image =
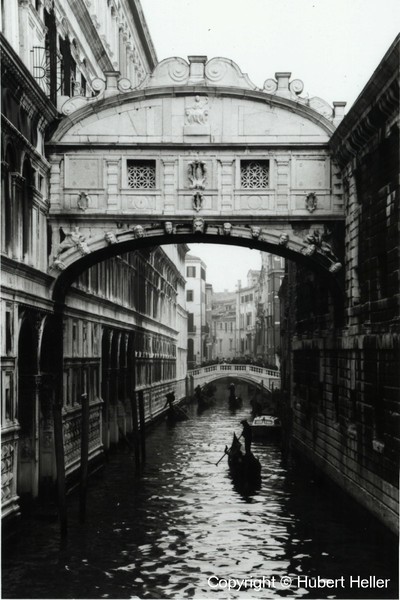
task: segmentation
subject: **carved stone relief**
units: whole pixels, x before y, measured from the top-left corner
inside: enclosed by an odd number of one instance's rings
[[[311,213],[315,211],[317,208],[317,197],[315,193],[310,193],[306,195],[305,204],[306,209]]]
[[[185,113],[185,125],[206,125],[208,118],[208,98],[200,98],[200,96],[196,96],[194,104],[191,106],[186,108]]]

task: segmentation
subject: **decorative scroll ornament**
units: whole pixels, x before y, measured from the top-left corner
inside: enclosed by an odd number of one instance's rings
[[[270,78],[265,81],[264,84],[263,88],[266,93],[272,94],[276,92],[277,88],[277,82],[273,79]]]
[[[123,93],[123,92],[127,92],[132,89],[132,85],[130,80],[127,78],[121,78],[118,80],[117,87],[118,85],[118,90]]]
[[[317,207],[317,198],[316,194],[312,192],[313,193],[308,193],[306,196],[305,205],[307,210],[311,213],[315,211]]]
[[[198,234],[203,234],[205,231],[206,225],[204,219],[200,217],[198,217],[193,219],[193,233]]]
[[[299,79],[295,79],[290,82],[289,86],[289,90],[294,94],[298,95],[302,93],[304,88],[304,83]]]
[[[208,103],[208,98],[201,99],[198,95],[195,98],[195,103],[190,107],[186,108],[185,114],[186,120],[187,125],[207,125],[208,113],[207,107]]]

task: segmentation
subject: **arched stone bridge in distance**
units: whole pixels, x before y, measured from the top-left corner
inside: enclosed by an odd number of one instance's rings
[[[241,380],[252,384],[260,388],[271,390],[280,388],[280,372],[255,365],[247,364],[235,364],[221,363],[198,368],[188,371],[188,375],[190,379],[190,387],[194,389],[198,385],[202,386],[206,383],[215,382],[221,379],[232,378]]]

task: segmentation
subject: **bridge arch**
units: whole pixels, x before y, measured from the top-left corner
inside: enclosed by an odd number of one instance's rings
[[[211,365],[197,368],[188,371],[188,375],[191,379],[194,387],[208,383],[220,381],[226,379],[236,379],[251,384],[260,389],[263,389],[268,392],[280,388],[280,372],[266,368],[251,364],[219,363]]]
[[[144,227],[140,225],[121,231],[110,231],[101,236],[87,239],[76,229],[68,236],[68,240],[61,244],[50,271],[55,277],[52,291],[54,300],[62,302],[69,287],[79,274],[91,266],[108,258],[141,248],[182,243],[206,243],[242,246],[275,254],[303,264],[326,279],[334,292],[339,295],[342,289],[341,264],[333,253],[330,248],[321,247],[317,234],[308,240],[302,241],[295,237],[291,239],[289,234],[283,229],[281,233],[267,230],[258,226],[234,226],[229,223],[207,223],[204,219],[197,217],[190,223],[177,224],[167,221],[164,226]],[[224,233],[225,226],[229,226],[228,233]]]

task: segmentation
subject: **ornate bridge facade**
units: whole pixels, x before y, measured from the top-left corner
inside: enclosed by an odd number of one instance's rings
[[[253,365],[241,364],[216,364],[188,371],[188,375],[194,387],[210,382],[214,382],[220,379],[231,378],[239,379],[253,384],[259,387],[271,390],[280,388],[280,372]]]
[[[290,73],[276,73],[275,78],[266,80],[263,89],[258,89],[234,62],[226,59],[194,56],[187,62],[178,58],[167,59],[158,64],[154,72],[135,90],[115,72],[106,74],[106,81],[94,81],[99,96],[89,99],[74,96],[63,105],[64,117],[47,145],[51,166],[50,221],[52,232],[52,258],[51,274],[55,276],[55,297],[62,292],[80,271],[104,258],[141,246],[192,241],[235,244],[257,248],[308,263],[332,280],[338,279],[343,255],[340,232],[344,216],[340,175],[328,152],[328,141],[343,113],[343,103],[334,103],[333,109],[319,98],[302,97],[303,83],[298,80],[290,81]]]

